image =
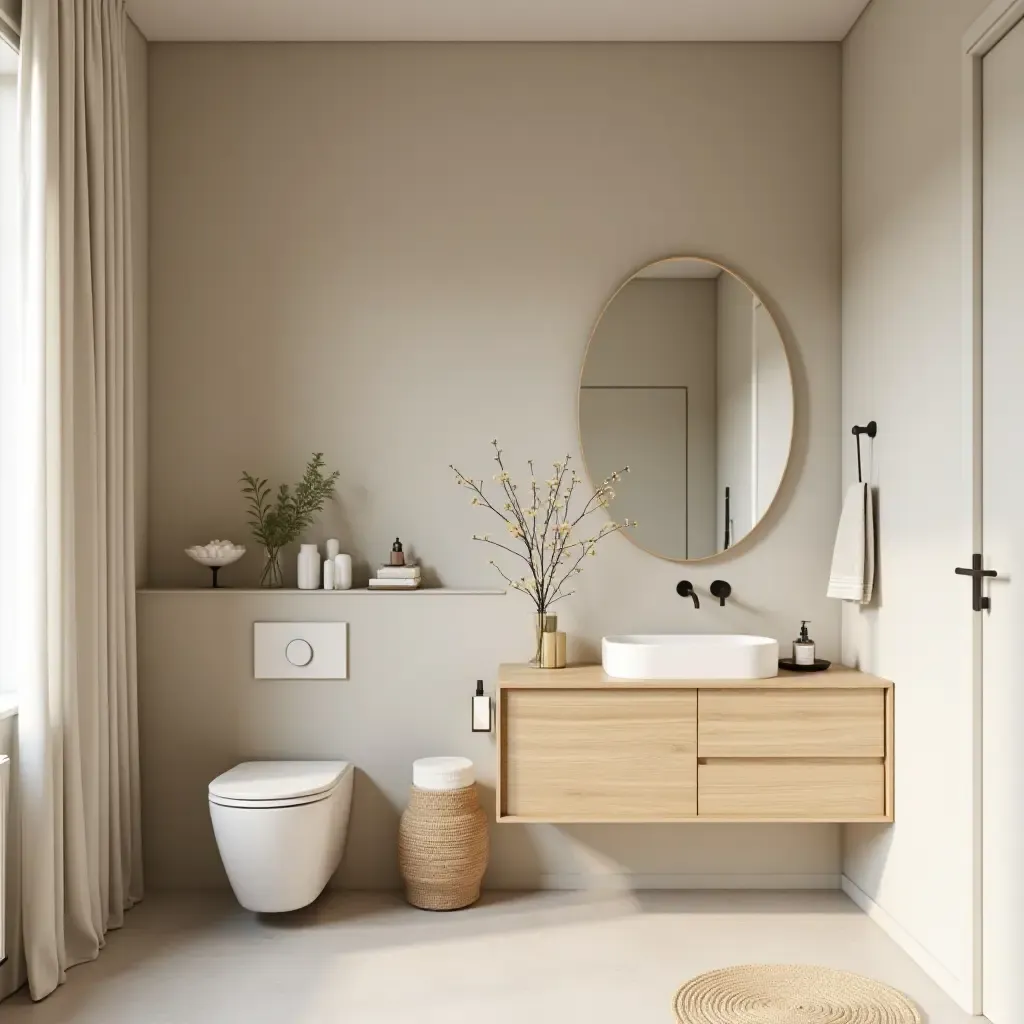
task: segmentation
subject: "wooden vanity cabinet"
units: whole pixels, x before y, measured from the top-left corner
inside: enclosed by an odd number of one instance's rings
[[[650,690],[639,693],[622,690],[551,690],[514,689],[505,692],[501,717],[505,768],[502,774],[505,804],[516,816],[545,820],[643,821],[689,819],[697,815],[697,693],[691,690]]]
[[[502,666],[498,690],[498,820],[506,822],[666,822],[699,821],[885,822],[893,820],[893,688],[888,681],[840,667],[818,676],[787,676],[755,681],[625,681],[608,678],[598,665],[546,672],[526,666]]]

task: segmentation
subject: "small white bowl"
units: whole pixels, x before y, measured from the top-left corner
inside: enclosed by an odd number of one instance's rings
[[[212,588],[219,588],[218,576],[219,568],[232,564],[241,558],[246,552],[246,547],[235,545],[228,541],[215,540],[206,545],[198,545],[185,549],[185,553],[196,562],[211,569],[212,575]]]
[[[202,545],[185,549],[185,553],[199,564],[212,568],[218,568],[232,564],[241,558],[246,552],[246,548],[242,546],[234,546],[229,550],[216,554],[209,554]]]

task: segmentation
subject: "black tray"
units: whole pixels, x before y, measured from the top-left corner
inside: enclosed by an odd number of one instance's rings
[[[831,665],[831,661],[820,659],[816,659],[812,665],[799,665],[791,658],[781,658],[779,661],[779,668],[790,671],[801,672],[817,672],[827,670]]]

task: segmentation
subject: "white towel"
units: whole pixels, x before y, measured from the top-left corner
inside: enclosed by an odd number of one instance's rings
[[[827,593],[828,597],[866,604],[870,602],[873,590],[875,553],[873,498],[870,486],[866,483],[856,483],[849,488],[844,502],[837,534]]]

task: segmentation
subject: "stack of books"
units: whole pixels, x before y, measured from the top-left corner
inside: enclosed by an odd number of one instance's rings
[[[376,577],[369,580],[369,590],[381,590],[406,591],[419,589],[421,578],[420,566],[416,565],[397,566],[387,565],[381,567],[378,571]]]

